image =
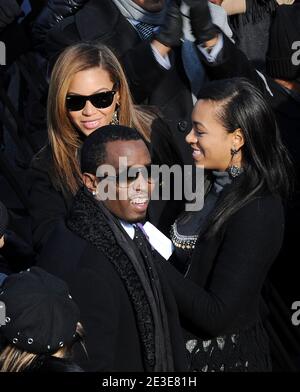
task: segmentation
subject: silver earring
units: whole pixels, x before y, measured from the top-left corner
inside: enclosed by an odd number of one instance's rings
[[[110,124],[113,125],[119,125],[119,106],[117,103],[116,108],[113,114],[112,119]]]
[[[235,178],[240,175],[243,170],[242,167],[239,167],[235,165],[231,165],[228,167],[228,171],[232,178]],[[238,150],[234,147],[235,148],[231,148],[231,152],[232,158],[238,153]]]
[[[242,168],[235,165],[230,165],[232,166],[229,166],[228,170],[230,175],[234,178],[240,175],[242,171]]]
[[[96,195],[96,191],[92,191],[92,195],[95,196]]]

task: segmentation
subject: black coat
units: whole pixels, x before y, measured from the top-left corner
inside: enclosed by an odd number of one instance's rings
[[[109,258],[108,251],[115,255],[115,240],[111,239],[111,246],[108,242],[100,249],[80,236],[71,231],[62,221],[52,234],[40,257],[38,264],[49,272],[60,277],[68,283],[71,295],[81,310],[81,319],[86,335],[85,343],[89,357],[88,361],[82,349],[75,351],[74,359],[84,370],[95,371],[145,371],[143,359],[142,347],[134,308],[127,290],[117,270]],[[175,370],[182,371],[187,370],[182,334],[179,323],[177,309],[172,292],[158,263],[158,272],[167,312],[170,338],[174,361]],[[102,228],[106,223],[97,217],[97,222],[92,222],[92,217],[85,222],[81,211],[79,226],[97,227]]]
[[[190,359],[192,368],[200,370],[207,366],[209,371],[220,371],[222,367],[227,371],[270,371],[270,358],[268,342],[263,324],[264,315],[261,311],[263,303],[261,293],[267,274],[279,251],[283,240],[284,226],[284,215],[280,197],[266,195],[251,201],[234,214],[216,235],[208,239],[200,236],[192,253],[190,266],[184,278],[171,264],[173,255],[169,262],[162,265],[174,292],[183,326],[187,332],[186,337],[187,342],[196,339],[197,344]],[[219,336],[224,342],[224,349],[220,349],[218,341]],[[206,346],[210,348],[205,350],[203,341],[207,341]],[[233,344],[232,336],[237,338]]]
[[[44,45],[45,37],[49,29],[50,29],[66,17],[72,15],[89,0],[49,0],[44,7],[34,22],[32,28],[32,36],[35,47],[38,50],[42,53],[44,53]]]
[[[199,237],[192,254],[189,268],[181,285],[171,279],[173,290],[179,294],[175,296],[187,320],[190,319],[190,325],[194,325],[199,336],[217,336],[233,330],[249,327],[259,319],[259,305],[262,287],[269,269],[278,254],[283,241],[284,225],[284,212],[280,197],[266,195],[253,200],[234,214],[215,236],[209,239]],[[188,284],[192,280],[190,290],[186,290]],[[167,262],[164,266],[168,266]]]
[[[62,192],[58,182],[57,177],[54,171],[54,165],[50,147],[46,146],[33,158],[28,173],[29,207],[29,211],[31,218],[31,224],[33,235],[33,243],[36,250],[39,253],[48,239],[51,233],[61,219],[62,220],[65,218],[72,202],[73,197],[71,192]]]

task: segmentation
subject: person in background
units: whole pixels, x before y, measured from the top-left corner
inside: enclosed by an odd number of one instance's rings
[[[81,341],[83,332],[80,322],[79,309],[72,299],[64,282],[38,267],[33,267],[26,271],[8,276],[2,283],[0,287],[0,301],[5,304],[6,317],[5,324],[0,327],[0,372],[79,372],[83,370],[72,361],[72,348],[75,343]]]
[[[18,17],[21,15],[22,11],[18,1],[14,0],[0,0],[0,32],[6,28],[9,25]]]
[[[27,268],[33,264],[35,259],[35,253],[30,245],[27,243],[19,236],[13,231],[9,229],[10,220],[8,211],[4,204],[0,201],[0,273],[9,274],[14,272],[18,272],[23,269]]]

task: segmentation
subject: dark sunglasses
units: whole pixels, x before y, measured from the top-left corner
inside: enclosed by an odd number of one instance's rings
[[[132,183],[138,179],[140,173],[141,173],[144,179],[149,183],[153,183],[157,182],[158,178],[155,178],[157,177],[153,175],[153,173],[151,169],[151,165],[146,166],[134,168],[130,168],[130,174],[127,169],[119,173],[115,176],[112,176],[106,175],[102,177],[98,177],[98,178],[103,179],[107,178],[110,179],[115,179],[117,186],[127,188],[125,187],[129,187]]]
[[[81,110],[85,107],[86,103],[86,101],[90,101],[95,108],[99,109],[103,109],[108,107],[112,104],[116,91],[114,90],[110,90],[112,91],[107,91],[94,94],[89,96],[79,95],[67,95],[66,100],[66,106],[69,111],[77,111]]]

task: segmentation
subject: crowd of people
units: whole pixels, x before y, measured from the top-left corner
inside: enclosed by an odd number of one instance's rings
[[[0,326],[0,372],[92,372],[115,371],[169,372],[184,371],[209,372],[247,372],[298,371],[300,366],[300,335],[291,322],[291,305],[298,300],[297,229],[300,208],[300,51],[300,1],[293,0],[47,0],[36,6],[33,1],[0,0],[0,36],[7,48],[6,64],[0,67],[0,298],[5,310],[5,324]],[[188,209],[187,194],[177,198],[187,182],[199,193],[199,177],[203,202],[200,209]],[[154,166],[182,169],[168,181],[153,170]],[[168,187],[168,197],[162,197]]]

